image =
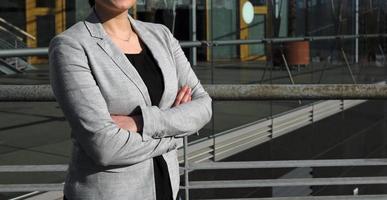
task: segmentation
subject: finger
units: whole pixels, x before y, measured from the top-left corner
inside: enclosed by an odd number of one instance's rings
[[[175,101],[174,105],[179,105],[186,92],[186,90],[189,88],[185,86],[183,86],[178,93],[176,98]]]
[[[181,103],[185,103],[188,102],[190,95],[191,97],[190,90],[192,89],[189,88],[186,92],[184,96],[181,101]]]
[[[181,88],[178,92],[174,102],[174,106],[176,106],[180,104],[182,97],[184,93],[183,92],[183,88]]]
[[[187,88],[187,89],[184,94],[184,95],[181,100],[180,104],[184,103],[188,100],[189,96],[189,92],[190,88]]]
[[[184,85],[179,92],[179,95],[176,100],[176,105],[178,105],[185,102],[182,101],[186,101],[184,99],[187,94],[187,92],[188,94],[190,89],[188,85]]]

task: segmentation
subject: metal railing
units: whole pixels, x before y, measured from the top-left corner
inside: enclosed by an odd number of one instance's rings
[[[302,186],[352,185],[387,184],[387,177],[381,176],[383,177],[359,177],[327,178],[277,179],[239,180],[205,181],[186,181],[186,185],[179,187],[185,190],[186,194],[189,195],[189,189],[227,188],[269,187]],[[297,160],[275,161],[220,162],[208,162],[189,164],[186,165],[186,171],[199,170],[237,169],[257,169],[290,168],[313,167],[352,167],[387,166],[387,159],[333,159],[329,160]],[[59,183],[60,184],[0,184],[0,192],[18,192],[41,191],[59,191],[63,189],[63,184]],[[9,172],[58,172],[67,170],[67,165],[26,165],[24,166],[0,166],[0,173]],[[386,197],[387,195],[381,195],[381,197]],[[354,199],[360,197],[352,197]],[[186,198],[189,199],[187,195]],[[351,199],[351,197],[346,198]],[[271,198],[263,198],[267,199]]]
[[[226,100],[240,101],[247,100],[297,100],[301,99],[306,100],[337,99],[377,99],[382,100],[387,99],[387,85],[383,84],[305,84],[307,85],[299,84],[292,85],[280,84],[272,84],[268,85],[260,84],[210,84],[212,85],[203,84],[203,86],[213,100],[221,101]],[[50,85],[0,85],[0,101],[56,101]]]
[[[10,27],[18,33],[24,36],[33,40],[36,40],[36,37],[23,30],[18,27],[7,21],[3,18],[0,17],[0,22]]]
[[[0,49],[9,50],[19,49],[23,49],[27,48],[27,46],[22,38],[25,37],[35,40],[36,38],[12,24],[0,17]],[[34,69],[34,67],[27,62],[26,58],[22,57],[18,57],[12,56],[14,57],[0,57],[0,72],[7,74],[13,74],[20,73],[24,70]]]
[[[227,188],[239,188],[262,187],[310,186],[322,186],[345,185],[362,185],[387,184],[387,177],[345,177],[339,178],[336,177],[332,178],[313,178],[269,179],[230,180],[212,181],[196,181],[186,182],[186,186],[181,186],[181,189],[184,189],[186,193],[186,199],[189,199],[189,189]],[[187,170],[207,170],[230,169],[256,169],[291,168],[314,167],[342,167],[387,166],[387,159],[341,159],[339,160],[298,160],[276,161],[259,161],[237,162],[209,162],[190,164],[187,166]],[[361,197],[357,196],[346,196],[345,199],[364,199]],[[374,198],[382,199],[386,197],[387,195],[375,195]],[[303,197],[294,197],[290,199],[298,199]],[[265,199],[281,199],[279,198],[262,198]],[[336,196],[336,198],[340,198],[340,196]],[[287,197],[282,199],[289,199]],[[324,199],[321,196],[320,199]]]
[[[275,47],[272,51],[275,49],[280,50],[281,58],[285,69],[287,70],[288,76],[292,84],[295,84],[291,70],[284,52],[282,44],[287,42],[304,41],[326,41],[332,40],[336,41],[337,49],[352,79],[353,84],[357,82],[353,73],[350,62],[342,44],[343,40],[354,40],[358,41],[360,39],[385,39],[387,36],[384,32],[380,34],[362,34],[340,35],[318,36],[291,37],[275,38],[265,38],[249,40],[241,40],[209,41],[186,41],[180,42],[181,48],[190,48],[194,49],[198,47],[212,47],[228,45],[241,45],[264,44],[280,44],[280,47]],[[0,50],[0,58],[16,57],[25,56],[48,56],[48,47],[43,47],[41,48],[33,48],[11,49],[4,49]],[[386,61],[384,52],[382,47],[379,43],[378,48],[383,57],[384,62]],[[266,72],[266,66],[261,81],[261,83]],[[326,66],[324,64],[323,73],[326,69]],[[273,67],[275,62],[270,62]],[[267,53],[272,56],[273,52]],[[194,60],[193,63],[197,63]],[[266,65],[269,63],[268,61]]]
[[[192,156],[193,149],[188,149],[189,144],[186,136],[184,140],[184,145],[179,154],[179,162],[185,165],[180,169],[185,179],[185,184],[181,187],[185,192],[187,200],[189,199],[189,190],[205,188],[274,187],[316,185],[338,185],[387,184],[387,177],[371,177],[327,178],[293,179],[243,180],[221,181],[189,181],[189,173],[194,170],[238,169],[257,168],[287,168],[312,167],[359,166],[387,166],[387,159],[335,160],[320,160],[241,162],[208,162],[209,159],[218,160],[230,154],[221,151],[213,152],[217,144],[223,147],[231,144],[223,144],[232,137],[228,136],[214,144],[213,149],[203,151],[203,147],[207,148],[207,141],[203,141],[190,146],[200,146],[200,153]],[[221,84],[217,85],[203,85],[205,89],[213,99],[218,101],[229,100],[307,100],[335,99],[339,100],[328,107],[326,112],[314,110],[319,107],[323,110],[327,103],[312,105],[312,110],[306,107],[297,112],[312,112],[311,119],[302,118],[294,127],[290,127],[290,131],[348,108],[359,104],[365,99],[374,99],[383,100],[387,99],[387,86],[383,84],[361,84],[351,85],[347,84],[311,85],[264,85],[250,84],[238,85]],[[369,34],[365,35],[350,35],[318,36],[290,38],[266,38],[254,40],[203,41],[181,42],[181,47],[190,47],[253,44],[267,44],[309,40],[307,41],[341,40],[365,38],[385,38],[387,34]],[[49,85],[0,85],[0,102],[11,101],[56,101]],[[0,185],[0,192],[58,191],[62,191],[63,183],[57,184],[6,184]],[[0,166],[0,173],[15,172],[62,172],[67,169],[67,165],[19,165],[17,166]],[[47,56],[48,48],[35,48],[33,49],[16,49],[0,50],[0,57],[29,56]],[[298,199],[386,199],[387,195],[361,195],[357,196],[308,197],[264,198],[269,200],[281,199],[285,200]],[[269,120],[272,124],[264,122],[267,126],[272,126],[271,129],[266,127],[261,128],[263,132],[271,132],[267,137],[277,137],[283,134],[283,130],[275,131],[273,124],[283,121],[283,116],[279,116],[277,121],[275,117]],[[251,141],[255,140],[259,131],[243,137]],[[346,103],[344,99],[359,100]],[[259,141],[245,146],[249,147],[259,143]],[[345,64],[349,65],[347,59]],[[345,52],[342,52],[345,59]]]
[[[189,173],[194,170],[213,170],[222,169],[281,168],[320,167],[387,166],[387,159],[356,159],[334,160],[304,160],[270,161],[232,162],[212,162],[190,163],[188,155],[188,140],[185,136],[183,149],[184,153],[183,159],[181,160],[184,164],[183,171],[184,171],[185,183],[181,188],[185,191],[185,198],[189,200],[189,191],[195,189],[222,188],[275,187],[298,186],[359,185],[387,184],[387,177],[352,177],[279,179],[239,180],[209,181],[189,181]],[[303,99],[387,99],[387,85],[381,84],[357,84],[355,85],[204,85],[205,89],[214,100],[259,100],[274,99],[278,100]],[[7,85],[2,85],[0,88],[0,102],[7,101],[56,101],[48,85],[21,86]],[[0,192],[55,191],[59,191],[63,189],[63,183],[55,184],[4,184],[0,185]],[[20,165],[16,166],[0,166],[0,173],[13,172],[52,172],[65,171],[68,165],[29,165],[23,166]],[[273,198],[262,198],[267,200],[314,199],[385,199],[387,195],[378,195],[341,196],[319,197],[295,197]]]
[[[352,39],[373,38],[386,38],[387,34],[360,34],[358,35],[341,35],[319,36],[292,37],[274,38],[266,38],[246,40],[242,40],[208,41],[184,41],[180,42],[181,48],[204,47],[220,46],[229,45],[237,45],[260,44],[272,44],[288,42],[301,41],[316,41],[335,40],[339,41]],[[0,58],[6,57],[25,56],[48,56],[48,47],[42,47],[40,48],[36,48],[14,49],[8,49],[0,50]]]

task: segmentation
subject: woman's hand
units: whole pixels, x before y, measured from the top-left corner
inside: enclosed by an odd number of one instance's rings
[[[192,97],[191,98],[192,93],[191,92],[191,88],[186,85],[184,86],[179,90],[174,103],[172,107],[185,103],[191,101]]]
[[[141,115],[128,116],[126,115],[111,115],[111,117],[116,124],[121,128],[128,130],[132,132],[141,132],[143,127],[143,120]]]

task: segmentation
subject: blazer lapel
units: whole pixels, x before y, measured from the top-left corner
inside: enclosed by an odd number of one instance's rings
[[[147,105],[151,105],[151,102],[148,90],[144,82],[134,66],[130,62],[126,57],[122,51],[117,47],[109,37],[104,30],[102,25],[93,11],[92,11],[87,19],[85,23],[89,30],[92,36],[101,39],[97,41],[98,44],[114,62],[131,81],[135,84],[142,94],[145,100]],[[166,52],[162,51],[164,47],[152,33],[150,33],[148,29],[144,27],[128,14],[129,19],[133,29],[148,48],[151,52],[161,70],[163,76],[164,84],[164,90],[161,98],[159,104],[159,108],[166,108],[170,106],[168,103],[174,100],[176,95],[169,94],[168,92],[175,91],[170,89],[174,87],[173,86],[172,76],[173,71],[171,71],[172,67],[169,67],[171,61],[168,60],[167,56],[169,56]],[[173,99],[167,99],[172,97]]]
[[[85,23],[93,37],[99,38],[97,43],[103,50],[112,60],[120,69],[133,83],[138,88],[142,95],[147,105],[151,105],[151,101],[150,98],[149,93],[145,84],[141,77],[135,68],[126,57],[122,51],[117,47],[109,37],[104,30],[102,25],[93,11],[92,11],[87,19]]]
[[[146,45],[151,52],[161,70],[164,82],[164,90],[161,98],[159,104],[159,108],[169,108],[168,101],[168,97],[172,97],[174,101],[175,96],[168,93],[168,92],[172,91],[173,83],[171,75],[173,71],[171,71],[170,62],[168,59],[169,54],[162,50],[165,48],[159,40],[161,40],[148,31],[149,30],[144,27],[128,14],[129,19],[133,28],[141,39]]]

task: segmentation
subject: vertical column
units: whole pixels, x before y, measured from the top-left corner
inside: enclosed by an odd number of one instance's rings
[[[295,36],[296,32],[296,1],[294,0],[289,0],[289,6],[288,25],[288,36],[291,37],[291,36]]]
[[[196,0],[192,0],[191,17],[191,34],[192,32],[191,39],[192,41],[196,41],[197,39],[197,31],[196,27],[197,23],[196,18]],[[193,66],[197,64],[197,47],[193,47],[192,49],[191,47],[191,63]]]
[[[55,33],[57,34],[65,30],[66,26],[65,9],[65,0],[55,0],[55,8],[45,7],[37,7],[37,0],[26,0],[26,28],[27,32],[34,36],[36,40],[30,39],[32,38],[27,38],[27,47],[37,47],[38,45],[39,38],[37,37],[39,28],[37,22],[37,18],[40,16],[53,15],[55,18]],[[40,63],[48,61],[46,58],[41,58],[34,56],[36,57],[30,57],[29,60],[30,63]],[[48,27],[40,27],[45,29]]]
[[[36,0],[26,0],[26,31],[35,37],[37,36],[36,17],[37,16],[36,14],[38,11],[43,12],[48,12],[45,10],[39,9],[39,11],[36,7]],[[27,38],[27,43],[28,47],[36,47],[37,45],[37,41],[29,38]]]
[[[304,36],[309,36],[309,4],[308,0],[304,0],[304,11],[305,25],[304,29],[305,31]]]
[[[206,35],[207,41],[212,41],[212,31],[211,33],[212,25],[212,5],[212,0],[206,0]],[[206,48],[207,61],[211,61],[212,53],[212,51],[213,47],[209,48]]]
[[[56,1],[55,8],[55,30],[56,34],[58,34],[63,31],[65,30],[66,26],[66,21],[65,4],[65,0],[54,0]]]
[[[247,40],[252,37],[249,37],[249,30],[252,29],[257,29],[256,25],[255,25],[251,27],[250,28],[248,23],[247,25],[243,18],[243,8],[244,4],[249,0],[239,0],[239,26],[240,32],[239,39],[243,40]],[[253,55],[254,53],[255,52],[251,53],[249,45],[240,45],[240,59],[241,61],[252,60],[266,60],[266,57],[263,52],[263,54]],[[255,5],[253,4],[254,9],[253,13],[255,17],[255,15],[260,15],[267,16],[268,12],[268,8],[267,4],[265,5]],[[265,22],[264,20],[265,25],[259,31],[265,35],[266,23],[266,17],[264,17]]]
[[[248,26],[244,21],[242,15],[243,6],[247,0],[240,0],[239,3],[239,7],[240,15],[239,13],[240,33],[240,39],[242,40],[246,40],[248,39],[248,35],[249,31]],[[247,45],[240,45],[240,58],[242,61],[246,60],[249,55],[249,46]]]
[[[183,139],[184,144],[183,148],[184,152],[184,166],[185,188],[185,200],[189,200],[189,169],[188,152],[188,136],[185,136]]]
[[[356,36],[355,45],[355,63],[358,63],[359,61],[359,37],[358,39],[359,31],[359,0],[355,0],[355,19],[356,17],[355,22],[355,33],[357,37]]]

